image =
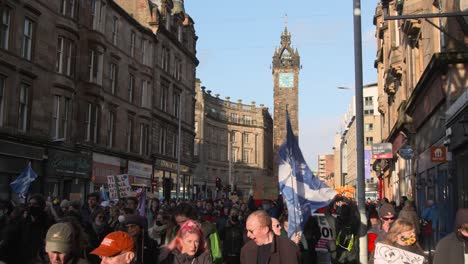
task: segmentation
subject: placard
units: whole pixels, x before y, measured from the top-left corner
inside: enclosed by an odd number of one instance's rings
[[[423,264],[424,260],[424,256],[420,255],[407,251],[385,244],[381,243],[377,243],[374,255],[374,264],[383,264],[404,263],[419,264]]]
[[[328,252],[329,245],[330,241],[336,240],[335,239],[332,229],[326,218],[325,214],[321,213],[313,213],[311,217],[316,217],[318,224],[320,228],[321,236],[317,243],[315,247],[317,251]],[[335,216],[336,218],[336,215],[332,215]]]
[[[122,174],[120,175],[111,175],[107,176],[109,193],[109,197],[111,200],[128,197],[130,196],[131,188],[128,179],[128,174]]]

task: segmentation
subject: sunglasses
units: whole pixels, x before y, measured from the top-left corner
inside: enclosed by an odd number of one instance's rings
[[[395,217],[392,217],[388,218],[382,218],[382,220],[386,221],[395,220]]]

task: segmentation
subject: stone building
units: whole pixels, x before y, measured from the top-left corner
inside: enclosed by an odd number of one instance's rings
[[[332,154],[328,154],[324,155],[318,155],[318,171],[316,176],[321,180],[325,182],[326,184],[332,188],[334,188],[334,167],[335,169],[334,160],[334,155]]]
[[[183,104],[181,117],[182,129],[181,174],[189,178],[192,170],[193,128],[195,69],[198,62],[195,56],[196,37],[191,19],[183,10],[177,13],[171,1],[163,1],[167,6],[148,6],[148,1],[140,1],[150,18],[150,8],[154,14],[165,13],[165,17],[152,16],[152,20],[136,20],[131,11],[111,0],[77,1],[64,0],[51,2],[40,1],[3,1],[0,5],[2,20],[0,58],[0,191],[6,198],[13,197],[8,183],[14,180],[30,161],[39,178],[33,183],[31,192],[40,192],[48,195],[80,200],[87,193],[107,183],[107,175],[128,173],[131,185],[150,188],[153,175],[166,175],[166,171],[175,172],[176,154],[179,141],[173,135],[178,126],[179,114],[174,110]],[[166,137],[161,137],[161,122],[167,127]],[[165,97],[165,108],[160,103]],[[161,22],[166,26],[157,28]]]
[[[453,218],[457,208],[468,206],[467,168],[468,152],[467,124],[468,116],[468,81],[466,77],[468,56],[466,49],[468,39],[467,22],[459,12],[467,10],[462,1],[392,1],[387,6],[377,5],[374,21],[377,39],[377,55],[375,63],[378,77],[379,101],[379,111],[382,115],[382,136],[384,141],[393,144],[393,159],[380,160],[377,167],[379,175],[384,181],[384,193],[389,199],[397,200],[404,195],[417,202],[417,208],[422,209],[428,199],[434,200],[440,209],[439,224],[436,228],[436,236],[442,236],[452,231]],[[414,156],[407,161],[402,158],[398,151],[403,147],[413,149]]]
[[[281,36],[280,47],[275,49],[272,62],[273,86],[274,96],[273,94],[274,106],[273,136],[274,162],[274,174],[276,179],[278,175],[278,165],[276,159],[277,152],[280,145],[285,141],[287,133],[286,124],[286,112],[288,112],[293,132],[297,140],[299,133],[299,121],[298,123],[299,107],[298,93],[299,85],[299,73],[301,66],[299,52],[291,46],[291,35],[286,26]]]
[[[229,97],[220,100],[219,94],[214,95],[204,87],[200,87],[200,81],[197,81],[197,95],[195,115],[195,146],[194,155],[197,165],[194,175],[194,183],[196,187],[198,198],[209,198],[220,197],[226,194],[230,185],[232,190],[236,190],[240,196],[247,197],[252,188],[256,197],[264,197],[270,192],[273,172],[272,139],[273,135],[272,120],[267,108],[262,105],[257,107],[255,103],[243,104],[241,99],[233,103]],[[220,178],[221,184],[227,188],[216,192],[215,185],[215,178]]]
[[[374,83],[363,86],[363,98],[364,144],[364,156],[365,162],[364,166],[366,185],[366,197],[377,198],[377,191],[376,187],[378,179],[375,171],[372,171],[372,165],[374,161],[371,154],[372,144],[381,142],[381,119],[378,110],[378,94],[377,85]],[[335,174],[334,184],[337,186],[343,186],[347,185],[357,187],[357,160],[356,145],[355,96],[353,99],[343,120],[343,130],[337,136],[335,143],[335,162],[339,163],[341,167],[335,167]]]

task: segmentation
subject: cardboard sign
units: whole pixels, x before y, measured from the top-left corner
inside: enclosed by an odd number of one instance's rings
[[[374,255],[374,264],[383,264],[404,263],[419,264],[423,264],[424,260],[424,256],[420,255],[407,251],[385,244],[381,243],[377,243]]]
[[[109,193],[109,198],[112,200],[122,198],[129,197],[131,192],[131,188],[128,179],[128,175],[126,174],[122,174],[120,175],[111,175],[107,176]]]

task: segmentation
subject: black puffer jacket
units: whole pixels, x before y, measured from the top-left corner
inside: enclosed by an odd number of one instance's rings
[[[164,260],[160,261],[160,264],[212,264],[212,260],[210,255],[208,252],[204,252],[200,254],[198,254],[194,256],[190,256],[186,254],[182,254],[176,249],[174,249]]]

